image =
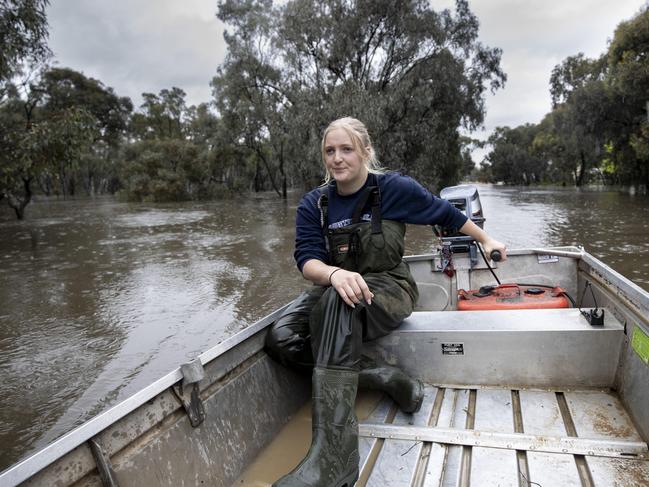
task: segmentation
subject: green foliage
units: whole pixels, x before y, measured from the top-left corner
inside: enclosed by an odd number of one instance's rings
[[[431,185],[445,185],[456,181],[466,167],[459,132],[460,127],[471,129],[481,125],[484,115],[484,92],[488,86],[493,90],[500,88],[506,79],[500,65],[500,50],[487,48],[478,41],[478,22],[465,1],[457,0],[455,15],[447,10],[436,12],[423,0],[400,2],[358,0],[349,2],[296,0],[277,5],[265,0],[225,1],[219,2],[219,18],[232,28],[225,34],[230,52],[213,83],[217,104],[232,143],[254,159],[254,177],[278,191],[291,174],[298,179],[294,183],[309,186],[322,177],[323,172],[319,150],[320,135],[325,126],[335,118],[351,115],[364,121],[373,135],[377,151],[386,165],[408,173]]]
[[[71,109],[82,109],[94,116],[95,126],[93,143],[85,154],[80,155],[79,160],[74,167],[68,167],[65,174],[59,174],[59,182],[69,181],[68,187],[60,186],[61,195],[72,194],[76,182],[80,181],[87,194],[91,195],[97,192],[114,191],[117,175],[115,162],[119,149],[127,134],[129,117],[133,107],[130,98],[117,96],[112,88],[104,86],[100,81],[87,77],[81,73],[68,68],[50,68],[44,72],[38,81],[31,86],[30,96],[38,102],[38,117],[45,119],[55,118],[58,114]],[[49,175],[45,173],[44,178],[39,178],[39,184],[47,195],[49,187]]]
[[[498,175],[504,182],[518,183],[520,170],[526,168],[525,153],[531,153],[541,158],[548,166],[545,176],[549,181],[580,186],[595,178],[604,182],[649,186],[649,7],[644,7],[634,18],[619,25],[607,53],[596,59],[588,59],[581,53],[567,58],[554,68],[550,81],[553,109],[536,128],[537,134],[531,142],[524,138],[513,143],[498,133],[506,129],[498,128],[492,139],[493,149],[488,159],[496,162],[494,169],[511,165],[509,172],[501,171]],[[511,162],[518,157],[520,162]]]
[[[543,182],[548,168],[548,163],[533,150],[533,142],[539,131],[536,125],[527,124],[513,129],[506,127],[498,127],[487,141],[494,147],[486,158],[483,170],[487,172],[493,181],[500,181],[512,184],[537,184]]]
[[[140,107],[139,112],[134,114],[131,121],[131,133],[140,140],[155,139],[182,139],[185,135],[185,122],[188,115],[188,109],[185,101],[186,93],[179,88],[173,86],[171,90],[164,89],[157,95],[150,93],[143,93],[144,102]]]
[[[0,4],[0,62],[0,102],[7,96],[8,84],[12,77],[19,74],[23,65],[36,64],[48,58],[50,54],[46,41],[48,36],[45,10],[49,0],[3,0]]]
[[[188,140],[176,139],[148,139],[128,145],[125,149],[121,175],[124,182],[123,194],[127,199],[135,201],[177,201],[216,197],[223,192],[220,182],[215,176],[214,166],[216,162],[209,152],[201,151],[200,146]]]
[[[131,100],[126,97],[118,97],[112,88],[104,86],[102,82],[85,76],[81,73],[68,68],[51,68],[46,71],[33,89],[43,95],[43,110],[50,113],[55,113],[72,108],[83,108],[94,116],[97,122],[98,138],[109,147],[114,147],[119,144],[127,129],[128,119],[133,108]]]
[[[8,203],[15,211],[18,218],[23,219],[25,207],[31,202],[33,181],[44,175],[56,175],[65,192],[65,175],[67,171],[76,169],[81,155],[86,152],[96,135],[96,119],[87,111],[77,108],[69,108],[41,121],[29,120],[27,124],[16,123],[20,119],[5,106],[0,117],[0,127],[2,134],[0,155],[0,193],[7,198]]]
[[[608,58],[610,73],[609,82],[617,103],[617,110],[615,114],[615,123],[612,123],[608,134],[613,146],[613,156],[616,162],[620,179],[624,182],[635,182],[649,187],[649,15],[649,7],[645,7],[639,14],[632,19],[619,25],[608,50]]]

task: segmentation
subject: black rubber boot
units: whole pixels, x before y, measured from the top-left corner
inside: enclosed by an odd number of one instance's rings
[[[353,487],[359,475],[358,424],[354,410],[354,405],[358,381],[358,372],[351,369],[335,369],[316,367],[313,372],[312,437],[311,446],[306,456],[294,470],[274,483],[273,487]]]
[[[360,363],[362,368],[359,374],[359,387],[374,390],[378,390],[387,393],[398,405],[401,410],[406,413],[414,413],[420,410],[424,396],[424,388],[422,382],[417,379],[413,379],[396,367],[385,365],[379,365],[368,361],[364,356]]]

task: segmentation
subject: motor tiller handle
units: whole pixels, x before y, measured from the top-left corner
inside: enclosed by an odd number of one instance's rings
[[[494,262],[498,262],[502,260],[502,256],[501,252],[497,250],[493,250],[490,254],[490,257]]]

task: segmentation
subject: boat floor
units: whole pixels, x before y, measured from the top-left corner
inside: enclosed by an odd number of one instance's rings
[[[360,421],[360,476],[357,486],[512,486],[649,486],[649,456],[647,448],[616,394],[606,390],[518,390],[468,386],[440,387],[427,385],[424,402],[418,414],[400,413],[392,401],[378,393],[361,391],[355,407]],[[233,485],[259,487],[269,485],[294,467],[307,452],[310,441],[310,403],[307,403]]]

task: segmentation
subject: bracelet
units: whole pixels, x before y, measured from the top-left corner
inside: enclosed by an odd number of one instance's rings
[[[331,279],[334,273],[342,269],[338,267],[329,274],[328,281],[331,286],[332,282]]]

